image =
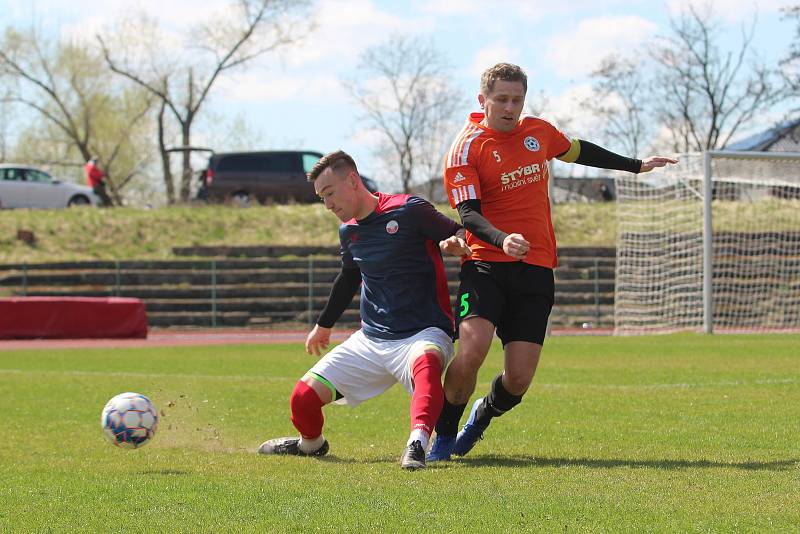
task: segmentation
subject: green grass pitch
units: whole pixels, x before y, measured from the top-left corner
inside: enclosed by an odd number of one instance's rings
[[[254,451],[264,439],[295,434],[288,417],[288,397],[296,380],[315,361],[298,345],[189,347],[149,349],[0,350],[0,532],[130,531],[161,532],[746,532],[797,532],[800,524],[800,335],[718,336],[674,335],[650,337],[557,337],[549,339],[532,389],[518,408],[494,421],[485,437],[467,457],[416,472],[402,472],[397,463],[408,433],[408,396],[399,386],[358,408],[327,407],[325,433],[331,443],[331,455],[324,459],[259,457]],[[110,397],[125,390],[148,394],[163,414],[155,440],[139,451],[118,450],[103,439],[99,424],[100,410]],[[480,395],[501,366],[501,354],[495,346],[479,376]]]

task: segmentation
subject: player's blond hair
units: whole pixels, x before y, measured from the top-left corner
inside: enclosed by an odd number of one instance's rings
[[[339,150],[325,155],[319,160],[307,174],[308,181],[314,182],[325,169],[331,168],[332,172],[337,173],[345,169],[352,170],[358,172],[356,165],[352,157],[344,151]]]
[[[488,96],[494,88],[495,82],[499,80],[513,82],[521,82],[526,93],[527,91],[527,75],[519,66],[507,63],[499,63],[484,71],[481,77],[481,82],[480,91],[484,96]]]

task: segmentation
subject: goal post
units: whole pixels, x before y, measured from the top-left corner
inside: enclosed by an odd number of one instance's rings
[[[663,333],[684,330],[710,333],[716,331],[777,331],[800,330],[800,153],[778,153],[710,151],[679,156],[679,164],[642,175],[619,174],[616,178],[617,194],[617,259],[615,301],[615,333],[620,334]]]

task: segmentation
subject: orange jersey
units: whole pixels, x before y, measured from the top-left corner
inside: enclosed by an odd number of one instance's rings
[[[480,199],[482,214],[492,225],[506,233],[520,233],[531,244],[530,251],[523,261],[530,264],[551,268],[557,266],[556,243],[552,223],[548,189],[549,173],[547,161],[568,151],[572,140],[547,121],[524,115],[512,132],[498,132],[480,124],[484,117],[484,113],[472,113],[450,149],[444,164],[444,187],[452,207],[468,199]],[[471,259],[496,262],[517,261],[496,247],[477,238],[471,232],[467,232],[467,241],[472,251]]]

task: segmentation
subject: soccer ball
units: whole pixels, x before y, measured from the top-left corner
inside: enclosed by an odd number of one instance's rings
[[[148,397],[138,393],[126,392],[115,396],[106,403],[101,415],[101,424],[105,437],[113,444],[122,448],[133,449],[143,446],[154,436],[158,423],[158,415],[155,407]]]

